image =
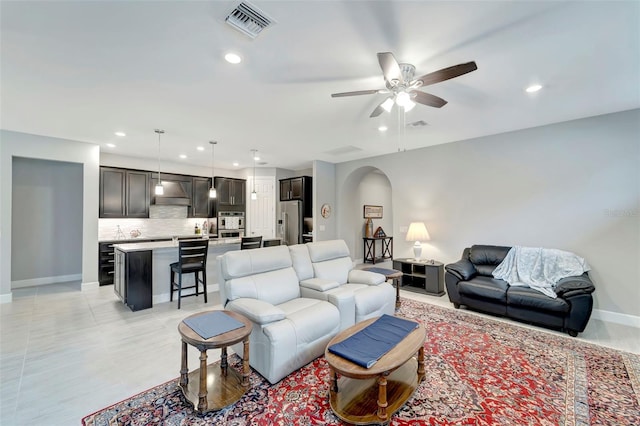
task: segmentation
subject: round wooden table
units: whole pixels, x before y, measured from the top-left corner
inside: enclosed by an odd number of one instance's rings
[[[180,375],[180,387],[185,398],[193,404],[195,410],[201,414],[209,411],[221,409],[239,400],[249,387],[250,368],[249,363],[249,338],[252,328],[252,323],[244,316],[231,311],[219,311],[243,323],[243,327],[232,330],[207,339],[204,339],[183,321],[179,324],[178,328],[182,341],[182,357]],[[232,368],[228,368],[227,355],[227,346],[243,341],[243,369],[241,375]],[[194,346],[200,351],[200,368],[189,373],[187,365],[187,344]],[[221,348],[221,362],[207,365],[207,350]],[[191,318],[212,313],[208,311],[188,316]]]
[[[365,368],[330,352],[328,348],[332,345],[342,341],[374,322],[377,318],[371,318],[346,329],[334,337],[326,347],[325,356],[331,370],[330,405],[335,414],[344,421],[353,424],[388,424],[391,415],[398,411],[411,396],[425,376],[424,361],[424,346],[426,331],[421,324],[392,349],[381,357],[371,368]]]

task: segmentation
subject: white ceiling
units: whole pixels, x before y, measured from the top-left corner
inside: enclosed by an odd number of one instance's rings
[[[250,149],[257,148],[267,167],[307,168],[314,159],[335,163],[426,146],[640,107],[640,1],[514,1],[250,1],[277,22],[253,40],[227,25],[223,19],[240,1],[29,1],[1,1],[1,128],[100,144],[103,152],[156,159],[158,146],[155,128],[164,128],[161,158],[208,167],[211,161],[209,140],[217,140],[216,167],[230,168],[235,159],[243,168],[251,164]],[[450,102],[440,109],[419,105],[407,113],[406,122],[424,120],[429,126],[401,131],[395,110],[370,120],[369,115],[385,94],[331,99],[330,93],[385,87],[376,53],[391,50],[399,61],[415,64],[417,76],[462,62],[477,61],[478,71],[428,87],[424,90]],[[222,55],[232,49],[245,59],[239,66],[225,62]],[[533,96],[522,89],[534,82],[546,86]],[[385,134],[376,130],[381,123],[390,126]],[[118,129],[128,134],[124,139],[113,135]],[[206,147],[205,153],[196,151],[197,145]]]

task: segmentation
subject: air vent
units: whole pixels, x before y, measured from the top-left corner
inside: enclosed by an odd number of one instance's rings
[[[225,19],[225,21],[234,28],[240,31],[253,39],[264,29],[265,29],[275,22],[254,6],[242,1]]]
[[[412,122],[407,124],[407,127],[414,128],[416,128],[426,126],[429,124],[423,120],[419,120],[419,121]]]

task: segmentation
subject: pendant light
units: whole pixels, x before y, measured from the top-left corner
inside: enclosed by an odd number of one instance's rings
[[[255,188],[255,183],[256,175],[255,171],[257,156],[257,151],[256,149],[252,149],[253,165],[253,186],[252,184],[253,189],[251,193],[251,200],[257,200],[257,194]]]
[[[155,186],[155,195],[163,195],[164,193],[164,189],[161,181],[160,168],[160,144],[161,134],[164,134],[164,130],[159,129],[155,129],[155,133],[159,134],[158,135],[158,181],[156,185]]]
[[[211,144],[212,148],[212,177],[211,186],[209,192],[209,198],[216,198],[217,196],[214,179],[214,150],[215,146],[217,143],[217,141],[210,141],[209,143]]]

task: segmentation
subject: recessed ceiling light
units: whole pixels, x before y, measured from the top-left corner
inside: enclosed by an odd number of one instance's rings
[[[378,129],[380,132],[384,132],[388,130],[388,127],[383,125],[381,126],[379,126]]]
[[[239,165],[239,163],[238,162],[234,162],[232,163],[234,167],[238,167]]]
[[[542,85],[536,84],[530,86],[525,89],[527,93],[533,93],[539,91],[542,87]]]
[[[242,59],[238,54],[232,53],[227,53],[224,58],[225,58],[226,61],[232,64],[237,64],[241,62],[243,60]]]
[[[107,147],[111,148],[115,148],[116,146],[115,144],[111,143],[107,143],[107,145],[106,143]]]
[[[125,137],[126,135],[126,133],[118,131],[119,132],[115,132],[115,135],[119,137]]]
[[[204,147],[200,146],[198,146],[197,149],[199,151],[204,151]]]
[[[181,159],[185,159],[188,157],[184,154],[180,154],[179,156]]]

